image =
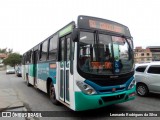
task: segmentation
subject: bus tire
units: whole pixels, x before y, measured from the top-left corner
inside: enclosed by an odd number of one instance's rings
[[[59,102],[56,98],[55,89],[53,83],[51,81],[49,88],[49,95],[50,99],[53,104],[58,105],[59,103]]]

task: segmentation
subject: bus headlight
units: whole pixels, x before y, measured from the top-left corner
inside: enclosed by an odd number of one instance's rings
[[[128,89],[130,89],[134,88],[135,84],[136,86],[136,82],[137,81],[133,80],[132,81],[128,87]]]
[[[96,94],[97,92],[89,85],[82,81],[77,81],[76,83],[77,85],[83,93],[90,95]]]

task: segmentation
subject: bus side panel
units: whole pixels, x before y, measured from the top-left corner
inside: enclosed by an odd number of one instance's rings
[[[22,65],[22,79],[25,80],[27,79],[25,79],[26,75],[26,67],[25,66],[27,65]]]
[[[49,63],[49,74],[48,79],[49,77],[52,81],[52,82],[54,85],[56,97],[57,101],[59,97],[58,95],[58,91],[57,84],[58,86],[57,81],[58,83],[57,79],[58,81],[57,77],[58,79],[57,72],[57,67],[58,67],[56,63]]]
[[[28,67],[30,65],[22,65],[22,77],[26,82],[27,78],[27,75],[29,70]]]
[[[59,101],[59,86],[60,88],[59,83],[59,79],[60,81],[59,77],[60,75],[59,71],[60,67],[57,61],[56,63],[56,67],[55,72],[56,70],[56,76],[54,84],[55,92],[57,101],[58,99]]]
[[[37,87],[41,90],[47,93],[47,89],[46,82],[49,75],[49,63],[39,63],[37,66]]]
[[[28,72],[29,83],[33,85],[34,85],[34,80],[33,69],[34,65],[32,64],[30,64],[29,67],[29,72],[28,70],[29,74]]]
[[[49,76],[48,76],[51,80],[52,78],[52,83],[55,84],[56,84],[57,80],[56,82],[57,75],[56,77],[57,73],[56,75],[57,71],[56,73],[57,67],[56,63],[49,63]],[[55,87],[55,86],[54,85],[54,87]]]

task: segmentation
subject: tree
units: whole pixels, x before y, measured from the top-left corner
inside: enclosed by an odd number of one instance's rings
[[[4,59],[3,62],[5,65],[9,65],[13,67],[15,67],[15,65],[20,64],[21,64],[21,62],[22,56],[18,53],[12,53],[10,54],[9,54],[8,58]]]
[[[7,48],[3,48],[5,49],[0,49],[0,53],[7,53]]]
[[[9,54],[13,52],[13,49],[10,49],[9,47],[8,52]]]
[[[5,48],[3,49],[0,48],[0,53],[2,53],[9,54],[13,52],[13,49],[8,48],[10,49]]]

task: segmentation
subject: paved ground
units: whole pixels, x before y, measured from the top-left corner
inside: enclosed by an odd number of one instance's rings
[[[23,107],[23,103],[18,97],[16,94],[16,92],[12,89],[8,89],[10,88],[6,89],[0,89],[0,96],[1,100],[0,105],[0,110],[4,110],[8,108],[10,109],[15,108]]]
[[[7,88],[9,89],[0,89],[0,108],[1,116],[4,118],[0,118],[1,119],[6,120],[4,119],[9,120],[9,119],[14,120],[20,120],[18,119],[23,120],[25,120],[25,118],[16,118],[18,117],[12,118],[14,117],[10,118],[8,117],[12,115],[11,114],[9,111],[26,111],[28,110],[24,107],[23,103],[18,97],[16,93],[13,89]]]
[[[1,117],[3,118],[0,117],[0,120],[22,120],[29,119],[27,120],[31,119],[30,120],[33,118],[23,118],[25,117],[19,118],[15,117],[9,118],[9,116],[11,116],[10,112],[12,111],[25,112],[27,111],[26,107],[24,105],[23,101],[21,101],[21,100],[17,94],[17,93],[14,89],[6,87],[7,88],[0,89],[0,116],[3,116]],[[5,76],[4,71],[0,71],[0,72],[4,74],[0,74],[0,84],[2,81],[3,76]]]
[[[160,94],[152,94],[147,97],[141,97],[137,96],[135,100],[124,103],[119,104],[105,107],[100,109],[93,110],[87,111],[89,112],[84,112],[81,114],[78,113],[81,117],[68,117],[68,115],[75,116],[76,116],[78,112],[71,111],[70,109],[63,105],[57,106],[52,104],[49,99],[47,95],[43,92],[31,86],[31,87],[26,86],[26,84],[24,80],[20,77],[15,76],[15,74],[12,74],[6,75],[4,71],[2,72],[0,71],[0,104],[1,108],[8,107],[13,108],[11,109],[7,109],[6,112],[9,111],[21,111],[25,110],[38,111],[51,111],[53,115],[57,116],[59,113],[59,117],[51,117],[39,118],[35,118],[33,119],[40,120],[45,120],[43,119],[50,120],[63,120],[78,120],[85,119],[89,120],[93,119],[98,120],[109,120],[107,119],[113,120],[117,119],[118,120],[131,120],[136,118],[134,117],[109,117],[105,116],[106,114],[111,112],[112,111],[160,111]],[[156,117],[139,117],[135,119],[144,120],[149,120],[153,119],[158,120],[160,119]],[[12,109],[16,106],[19,106],[20,108]],[[65,111],[69,111],[69,113],[65,113]],[[23,120],[23,118],[19,118],[18,120],[21,119]],[[21,107],[22,104],[25,107]],[[97,115],[94,118],[93,115]],[[1,118],[0,118],[0,120],[5,120]],[[1,102],[2,99],[3,102]],[[8,120],[8,118],[5,119]],[[62,115],[63,117],[60,116]]]

